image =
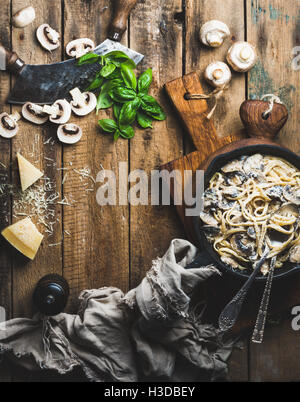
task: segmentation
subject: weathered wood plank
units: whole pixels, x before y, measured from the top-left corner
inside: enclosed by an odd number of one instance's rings
[[[200,2],[196,0],[186,0],[185,30],[186,30],[184,45],[185,47],[185,74],[196,70],[200,76],[202,85],[205,93],[209,93],[212,89],[203,78],[203,74],[207,65],[213,61],[225,61],[227,51],[233,42],[239,40],[244,40],[245,36],[244,15],[244,2],[240,1],[230,0],[225,2],[221,0],[216,0],[213,5],[210,0],[204,0]],[[245,98],[245,74],[233,73],[232,80],[230,84],[229,89],[225,91],[224,95],[218,102],[216,110],[212,119],[216,128],[218,135],[223,136],[233,133],[239,132],[242,128],[242,124],[239,117],[239,108],[241,103]],[[200,29],[203,24],[212,19],[217,19],[222,21],[227,24],[231,32],[231,37],[226,40],[221,47],[212,49],[204,46],[200,41],[199,36]],[[230,380],[246,381],[248,377],[247,356],[247,343],[243,350],[239,350],[234,352],[231,358],[231,365],[232,369],[229,375]],[[185,149],[191,149],[191,145],[188,141]]]
[[[82,126],[84,134],[82,140],[75,146],[64,148],[64,166],[70,170],[70,174],[64,185],[64,196],[71,200],[72,195],[76,201],[73,207],[64,206],[64,229],[71,234],[65,237],[63,254],[64,264],[64,275],[71,287],[71,301],[75,301],[82,289],[113,285],[122,288],[125,292],[128,288],[129,269],[128,218],[128,206],[99,206],[96,201],[96,190],[99,185],[89,184],[93,191],[87,192],[79,175],[75,173],[73,169],[89,168],[94,178],[100,170],[101,163],[105,169],[110,169],[114,171],[118,181],[118,161],[128,161],[128,142],[119,141],[115,144],[110,136],[102,134],[97,124],[98,119],[105,116],[106,112],[97,115],[93,114],[84,119],[71,119]],[[97,1],[65,0],[65,45],[72,39],[82,37],[88,37],[99,43],[106,38],[108,25],[111,19],[112,11],[107,1]]]
[[[60,243],[62,235],[61,226],[61,205],[56,205],[53,220],[60,219],[54,226],[55,230],[53,236],[47,236],[44,225],[39,225],[40,230],[45,234],[44,240],[35,260],[31,262],[14,251],[13,274],[13,298],[14,316],[20,317],[31,315],[32,311],[32,304],[31,297],[33,288],[41,277],[49,273],[62,273],[61,245],[49,248],[49,244]],[[61,165],[61,147],[56,140],[56,127],[48,125],[42,127],[34,126],[30,122],[21,121],[19,134],[12,140],[13,181],[17,187],[19,183],[19,175],[15,153],[19,152],[36,166],[41,169],[50,180],[56,184],[56,191],[60,192],[61,184],[61,171],[57,170]],[[14,49],[27,63],[34,64],[50,63],[60,60],[60,50],[49,53],[40,47],[35,37],[35,31],[40,24],[47,22],[56,30],[61,31],[61,0],[45,0],[34,5],[36,12],[36,20],[30,25],[23,29],[13,28],[12,37],[12,44]],[[32,3],[28,0],[12,0],[12,11],[13,13]],[[54,139],[56,145],[44,144],[50,137]],[[23,217],[17,216],[13,220],[18,220]],[[20,111],[19,106],[12,109]],[[13,215],[17,211],[14,206]],[[36,217],[31,218],[36,222]],[[40,180],[41,185],[44,180]]]
[[[279,96],[289,109],[290,117],[279,138],[279,142],[298,153],[300,152],[300,138],[298,134],[298,117],[300,110],[300,94],[295,88],[299,88],[299,72],[292,70],[292,48],[299,44],[299,36],[300,6],[292,0],[275,0],[269,1],[263,0],[247,2],[247,12],[248,40],[256,44],[259,56],[259,61],[249,75],[249,97],[258,98],[267,93],[273,93]],[[290,328],[290,319],[286,320],[282,325],[266,329],[263,345],[250,345],[250,378],[254,381],[263,381],[267,380],[276,381],[299,380],[300,376],[299,367],[299,351],[297,347],[299,334]],[[299,281],[299,277],[293,280]]]
[[[138,71],[142,71],[151,66],[153,70],[153,82],[150,93],[157,97],[166,110],[168,116],[166,122],[157,122],[153,123],[153,129],[140,130],[136,127],[135,136],[130,143],[130,170],[143,169],[148,173],[153,169],[158,169],[162,164],[182,155],[182,131],[168,101],[162,91],[163,85],[171,79],[182,75],[182,26],[174,21],[174,15],[182,11],[181,0],[171,1],[148,0],[139,2],[130,19],[130,46],[146,56]],[[172,238],[183,235],[174,208],[166,206],[150,206],[132,206],[130,215],[131,287],[137,285],[151,265],[151,261],[157,256],[161,256],[166,250]]]
[[[207,84],[203,78],[203,74],[207,65],[213,61],[225,61],[227,51],[233,42],[239,40],[244,40],[244,2],[232,0],[227,1],[217,0],[213,4],[208,0],[199,1],[195,0],[185,0],[186,10],[185,25],[186,29],[185,42],[186,61],[185,70],[185,74],[195,70],[199,73],[205,93],[211,92],[212,88]],[[218,134],[224,136],[234,132],[238,132],[242,127],[239,117],[238,111],[241,103],[245,97],[245,74],[234,73],[229,88],[219,102],[213,118]],[[200,41],[199,36],[200,28],[203,24],[212,19],[217,19],[222,21],[227,24],[231,32],[231,37],[226,40],[221,47],[212,49],[203,45]]]
[[[5,242],[1,235],[0,244],[0,309],[4,308],[7,320],[11,317],[11,308],[12,296],[11,292],[12,280],[12,265],[11,255],[6,252]],[[11,173],[10,165],[11,145],[11,141],[0,137],[0,183],[6,185],[10,183]],[[0,35],[1,41],[5,46],[10,47],[10,25],[6,22],[10,20],[10,0],[4,0],[1,5],[2,11],[0,17]],[[11,219],[11,205],[10,198],[5,191],[6,195],[0,195],[0,231],[10,223]],[[10,80],[9,75],[3,72],[0,72],[0,113],[5,111],[9,112],[10,108],[4,103],[8,94],[10,86]],[[7,365],[0,365],[0,381],[7,381],[11,379],[9,368]]]

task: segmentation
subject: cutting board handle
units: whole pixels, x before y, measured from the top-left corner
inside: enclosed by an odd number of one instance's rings
[[[240,116],[248,135],[251,137],[264,138],[271,140],[275,139],[279,132],[286,122],[288,118],[288,112],[286,107],[282,104],[274,102],[271,106],[269,102],[260,100],[246,100],[241,104],[240,111]]]
[[[0,69],[3,70],[9,71],[15,74],[19,74],[25,65],[24,61],[20,59],[16,53],[5,48],[0,44]]]
[[[132,10],[136,5],[138,0],[114,0],[114,17],[110,27],[108,37],[112,40],[119,42],[121,41],[123,35],[127,28],[127,20]]]

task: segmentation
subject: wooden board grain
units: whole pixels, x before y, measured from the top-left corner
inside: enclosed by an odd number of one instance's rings
[[[250,98],[258,98],[268,93],[273,93],[281,98],[288,108],[290,116],[287,123],[281,132],[279,138],[279,142],[300,154],[300,143],[298,118],[300,110],[299,80],[299,71],[294,71],[292,67],[292,49],[300,43],[299,36],[300,4],[292,0],[283,1],[279,0],[260,0],[247,2],[247,34],[248,40],[256,44],[259,58],[257,63],[253,70],[249,72],[248,89]],[[250,379],[254,381],[291,381],[299,378],[299,359],[294,356],[299,356],[298,344],[299,340],[299,333],[291,329],[290,325],[291,319],[287,315],[284,321],[275,327],[266,328],[264,341],[262,345],[250,344]],[[295,290],[300,288],[300,276],[298,275],[292,279],[294,283],[292,293],[296,296]],[[298,297],[294,297],[293,304],[300,304],[300,291]],[[290,296],[284,292],[286,299]]]
[[[150,66],[153,70],[153,82],[150,93],[157,97],[169,116],[171,116],[171,109],[163,92],[162,86],[173,77],[182,74],[182,26],[174,21],[174,15],[182,11],[182,0],[166,0],[162,2],[158,0],[146,1],[138,3],[130,19],[130,46],[144,54],[145,58],[139,67],[139,71],[143,71]],[[181,227],[173,210],[166,206],[130,206],[130,243],[131,287],[136,286],[150,267],[153,259],[164,254],[169,245],[171,239],[181,235]],[[154,122],[153,130],[149,129],[144,130],[136,129],[135,137],[130,143],[130,170],[143,169],[149,174],[151,169],[158,169],[160,165],[181,155],[182,151],[182,129],[176,125],[176,120],[169,118],[163,122]]]
[[[93,113],[86,118],[77,118],[73,116],[72,121],[77,122],[81,125],[84,133],[82,140],[74,147],[64,146],[63,163],[69,174],[63,187],[64,196],[69,200],[73,198],[76,202],[73,207],[64,206],[63,213],[64,230],[71,234],[64,237],[63,257],[64,265],[64,275],[71,287],[71,296],[70,301],[73,308],[75,307],[77,298],[80,292],[85,289],[111,285],[119,287],[124,291],[128,290],[129,272],[129,251],[128,234],[129,230],[128,215],[128,206],[108,206],[100,207],[96,201],[96,191],[99,185],[90,181],[89,186],[85,187],[81,177],[73,169],[79,170],[85,167],[91,170],[91,174],[95,179],[101,168],[113,170],[118,181],[118,161],[128,161],[128,142],[124,141],[113,142],[112,136],[104,135],[100,130],[97,123],[99,119],[106,116],[106,111],[97,116]],[[99,44],[107,38],[107,30],[112,14],[112,5],[105,0],[97,1],[66,0],[64,11],[64,46],[71,40],[81,37],[89,37]],[[125,35],[124,44],[128,43]],[[92,188],[94,191],[85,191]]]
[[[5,242],[1,235],[0,242],[0,308],[4,308],[7,319],[11,318],[12,310],[12,254],[5,252]],[[11,157],[11,142],[8,140],[0,137],[0,183],[6,185],[10,183],[11,177],[10,159]],[[10,15],[10,0],[4,0],[1,5],[2,11],[0,15],[0,35],[2,43],[8,47],[10,47],[10,27],[6,23],[6,22]],[[10,197],[6,196],[0,195],[0,231],[11,222],[11,202]],[[10,111],[10,107],[5,104],[5,101],[10,89],[10,77],[6,74],[0,74],[0,113]],[[11,374],[8,366],[0,365],[0,382],[9,381],[11,378]]]
[[[45,235],[43,243],[35,260],[30,262],[20,254],[14,253],[13,270],[13,296],[14,316],[30,316],[32,312],[32,292],[38,280],[43,276],[49,273],[62,273],[62,259],[61,244],[54,249],[49,244],[61,243],[61,205],[56,205],[55,210],[55,216],[59,218],[54,235],[49,237]],[[51,126],[34,126],[30,123],[22,120],[19,125],[20,132],[12,141],[12,159],[13,181],[17,187],[19,183],[19,173],[15,154],[19,152],[41,170],[55,183],[59,190],[61,186],[61,172],[57,170],[61,167],[61,148],[57,143],[53,146],[43,144],[49,137],[56,138],[55,127]],[[12,35],[12,46],[27,62],[32,64],[56,62],[60,60],[60,52],[48,53],[39,46],[35,38],[36,27],[46,21],[54,28],[60,31],[61,17],[61,2],[57,0],[45,0],[36,7],[36,22],[22,29],[13,28]],[[32,3],[28,0],[12,0],[12,14]],[[23,218],[16,216],[13,207],[14,222]],[[43,234],[46,227],[39,227]],[[20,111],[20,107],[14,107],[11,109]],[[36,217],[32,218],[36,224]]]

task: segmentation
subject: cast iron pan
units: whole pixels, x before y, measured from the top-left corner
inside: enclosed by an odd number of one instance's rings
[[[210,180],[215,173],[221,169],[225,164],[234,159],[244,155],[251,155],[257,153],[275,156],[284,159],[292,164],[298,169],[300,169],[300,157],[287,149],[277,145],[260,144],[256,145],[243,146],[237,149],[217,155],[211,162],[205,172],[204,179],[206,188]],[[206,238],[201,228],[201,222],[198,216],[192,217],[194,229],[196,236],[198,245],[201,251],[194,261],[188,266],[185,268],[192,268],[213,263],[216,266],[224,273],[231,275],[244,281],[247,280],[251,272],[251,269],[242,271],[233,268],[223,263],[218,254],[213,248]],[[274,275],[274,279],[277,279],[285,277],[295,272],[300,268],[300,264],[286,262],[281,268],[275,269]],[[258,282],[265,282],[267,277],[261,274],[260,274],[254,279]]]

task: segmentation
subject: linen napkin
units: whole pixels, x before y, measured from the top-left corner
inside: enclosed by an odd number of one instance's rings
[[[79,297],[81,302],[78,313],[74,315],[63,313],[53,317],[47,317],[37,314],[32,319],[18,318],[0,324],[0,353],[5,354],[19,365],[31,370],[39,370],[52,369],[63,375],[72,371],[74,367],[80,367],[90,381],[109,381],[134,382],[147,380],[174,381],[192,381],[213,380],[223,378],[227,371],[227,361],[233,346],[231,342],[223,343],[221,332],[210,324],[206,324],[201,321],[201,306],[192,304],[191,298],[195,292],[199,292],[198,285],[211,276],[221,274],[213,265],[190,269],[184,269],[196,256],[198,250],[186,240],[174,239],[165,255],[161,258],[157,258],[138,287],[125,294],[118,288],[108,287],[83,291]]]

